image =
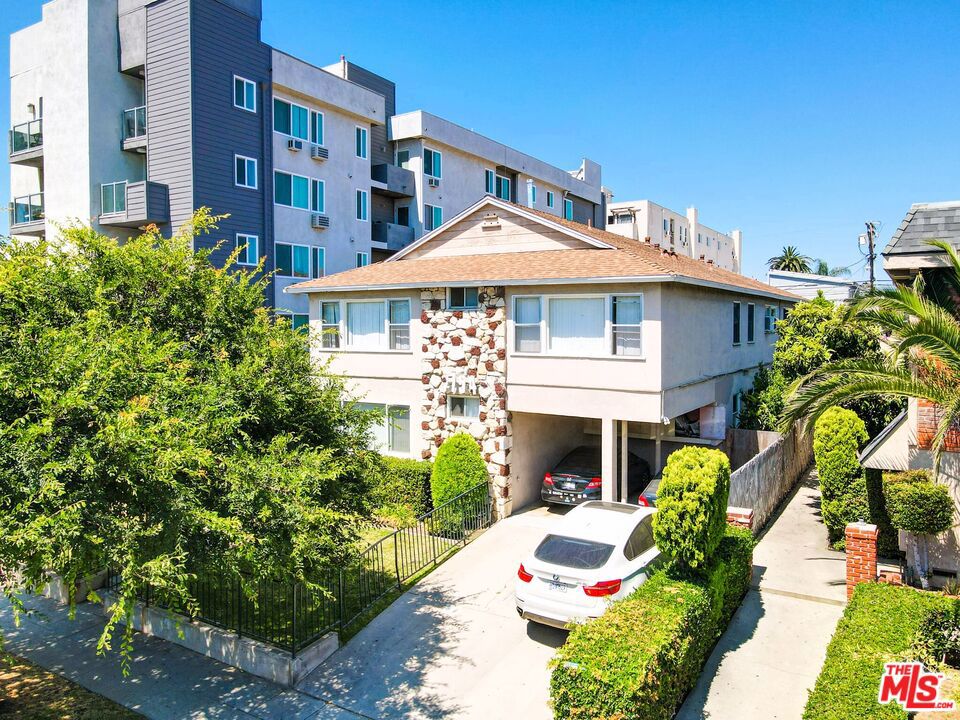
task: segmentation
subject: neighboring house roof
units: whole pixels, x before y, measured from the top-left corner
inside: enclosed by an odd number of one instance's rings
[[[837,301],[844,301],[854,297],[861,283],[848,278],[770,269],[768,273],[768,281],[771,285],[789,290],[807,298],[815,298],[821,291],[826,299]]]
[[[753,279],[686,256],[675,254],[648,243],[640,242],[488,196],[386,261],[292,285],[285,290],[295,293],[440,286],[499,285],[517,285],[646,281],[675,281],[717,287],[791,301],[802,300],[799,296]],[[476,252],[438,257],[408,257],[427,244],[452,229],[458,222],[484,209],[505,211],[578,241],[563,249],[543,250],[516,250],[509,252]]]
[[[947,241],[960,248],[960,201],[932,203],[920,203],[912,205],[901,224],[883,251],[884,256],[918,253],[936,253],[941,252],[927,244],[930,240],[938,239]]]
[[[859,458],[861,465],[868,468],[892,471],[901,471],[909,469],[909,428],[907,424],[908,413],[905,409],[869,443],[860,453]]]

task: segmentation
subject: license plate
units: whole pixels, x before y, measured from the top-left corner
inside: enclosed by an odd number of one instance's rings
[[[573,482],[565,482],[563,483],[562,484],[562,488],[566,490],[575,490],[577,485]]]
[[[568,588],[566,584],[561,583],[557,582],[551,582],[550,585],[551,590],[562,593],[566,593]]]

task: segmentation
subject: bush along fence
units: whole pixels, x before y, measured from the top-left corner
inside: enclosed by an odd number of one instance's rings
[[[370,545],[344,567],[332,570],[315,580],[320,589],[315,589],[298,582],[262,580],[245,588],[239,579],[200,574],[189,588],[196,603],[194,619],[276,647],[296,655],[329,632],[336,630],[341,634],[391,592],[399,592],[408,581],[441,561],[456,549],[465,545],[477,532],[491,525],[491,499],[485,482],[475,486],[419,517],[412,526],[398,529]],[[189,616],[190,612],[184,607],[165,604],[154,589],[146,584],[139,594],[141,602]],[[108,589],[116,589],[120,576],[110,571],[106,584]]]

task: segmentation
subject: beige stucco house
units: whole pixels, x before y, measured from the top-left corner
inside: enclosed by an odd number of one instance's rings
[[[297,284],[286,291],[309,296],[311,344],[316,360],[347,376],[357,398],[383,409],[386,417],[378,441],[386,453],[431,459],[446,436],[464,429],[480,441],[494,484],[497,513],[501,516],[538,498],[543,473],[577,445],[599,445],[602,450],[602,494],[608,500],[625,496],[625,471],[617,467],[618,447],[628,446],[657,472],[671,451],[686,443],[719,445],[736,416],[738,394],[749,387],[758,365],[771,362],[776,337],[774,323],[798,299],[794,295],[708,263],[488,196],[385,262]]]

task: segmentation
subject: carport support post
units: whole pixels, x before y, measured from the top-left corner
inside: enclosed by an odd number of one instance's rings
[[[613,502],[617,479],[616,456],[617,443],[616,420],[605,418],[601,418],[601,500]]]
[[[620,427],[620,490],[620,501],[627,502],[629,497],[628,478],[629,471],[628,470],[628,448],[629,444],[628,435],[628,421],[619,421]]]

